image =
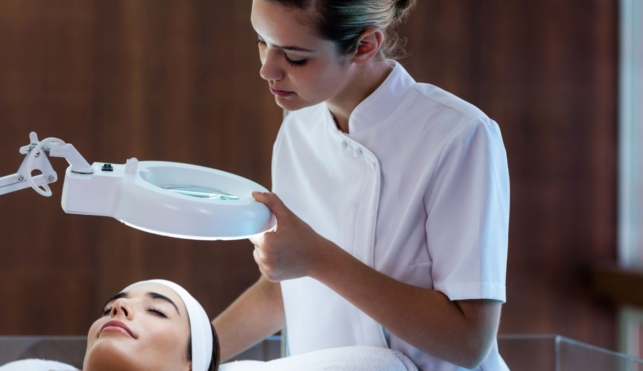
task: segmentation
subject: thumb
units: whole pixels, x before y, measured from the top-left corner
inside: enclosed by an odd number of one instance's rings
[[[281,199],[274,193],[270,192],[262,193],[264,192],[253,192],[252,194],[256,201],[260,202],[266,205],[271,211],[278,219],[288,216],[291,212],[285,205]]]

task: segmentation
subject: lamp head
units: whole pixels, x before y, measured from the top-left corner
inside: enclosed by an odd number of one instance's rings
[[[113,217],[130,226],[148,232],[171,237],[200,240],[219,240],[242,239],[268,231],[276,226],[276,220],[266,205],[253,200],[252,191],[267,192],[265,188],[256,183],[233,174],[205,167],[171,162],[139,161],[133,157],[124,164],[95,163],[90,165],[72,145],[56,138],[49,138],[39,141],[36,132],[31,132],[29,145],[21,147],[20,153],[27,155],[17,173],[0,178],[0,195],[31,187],[41,195],[49,197],[52,193],[47,184],[57,181],[57,176],[45,153],[49,152],[51,157],[64,157],[70,165],[66,171],[61,204],[66,213]],[[34,170],[38,170],[43,174],[32,176]]]
[[[65,183],[63,189],[62,206],[66,213],[107,216],[113,217],[130,226],[148,232],[173,237],[198,240],[219,240],[242,239],[273,229],[276,222],[269,209],[252,198],[252,191],[266,192],[265,188],[247,179],[215,169],[179,163],[147,161],[141,162],[131,158],[126,165],[98,163],[92,165],[95,170],[93,174],[77,174],[68,169],[65,176]]]

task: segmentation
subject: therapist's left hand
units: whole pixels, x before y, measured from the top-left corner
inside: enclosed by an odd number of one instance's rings
[[[317,233],[307,224],[286,207],[279,197],[273,193],[252,192],[256,201],[263,203],[270,209],[277,219],[278,230],[251,237],[250,241],[255,245],[254,258],[262,274],[271,282],[276,282],[308,276],[321,262],[320,255],[325,246],[329,241]]]

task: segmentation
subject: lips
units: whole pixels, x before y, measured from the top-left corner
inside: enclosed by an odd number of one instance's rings
[[[123,323],[119,321],[111,320],[113,321],[109,321],[102,326],[100,331],[101,333],[106,329],[115,331],[119,332],[123,332],[127,334],[131,337],[135,339],[136,339],[136,336],[134,336],[133,332]]]
[[[281,90],[275,88],[271,86],[269,87],[271,92],[271,93],[277,96],[282,97],[287,97],[295,93],[293,93],[293,92]]]

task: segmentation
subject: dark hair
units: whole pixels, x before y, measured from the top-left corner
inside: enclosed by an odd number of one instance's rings
[[[212,333],[213,341],[212,355],[211,362],[208,368],[208,371],[217,371],[220,363],[220,346],[218,336],[212,324],[210,324]],[[192,359],[192,347],[191,334],[188,341],[187,358],[190,362]]]
[[[314,15],[312,21],[313,26],[320,37],[335,42],[340,54],[347,55],[356,51],[359,38],[363,32],[370,28],[380,28],[386,35],[385,42],[382,49],[385,57],[390,58],[400,57],[403,42],[393,30],[396,26],[405,20],[417,0],[266,0],[273,3],[277,3],[288,7],[306,10],[314,6]]]

